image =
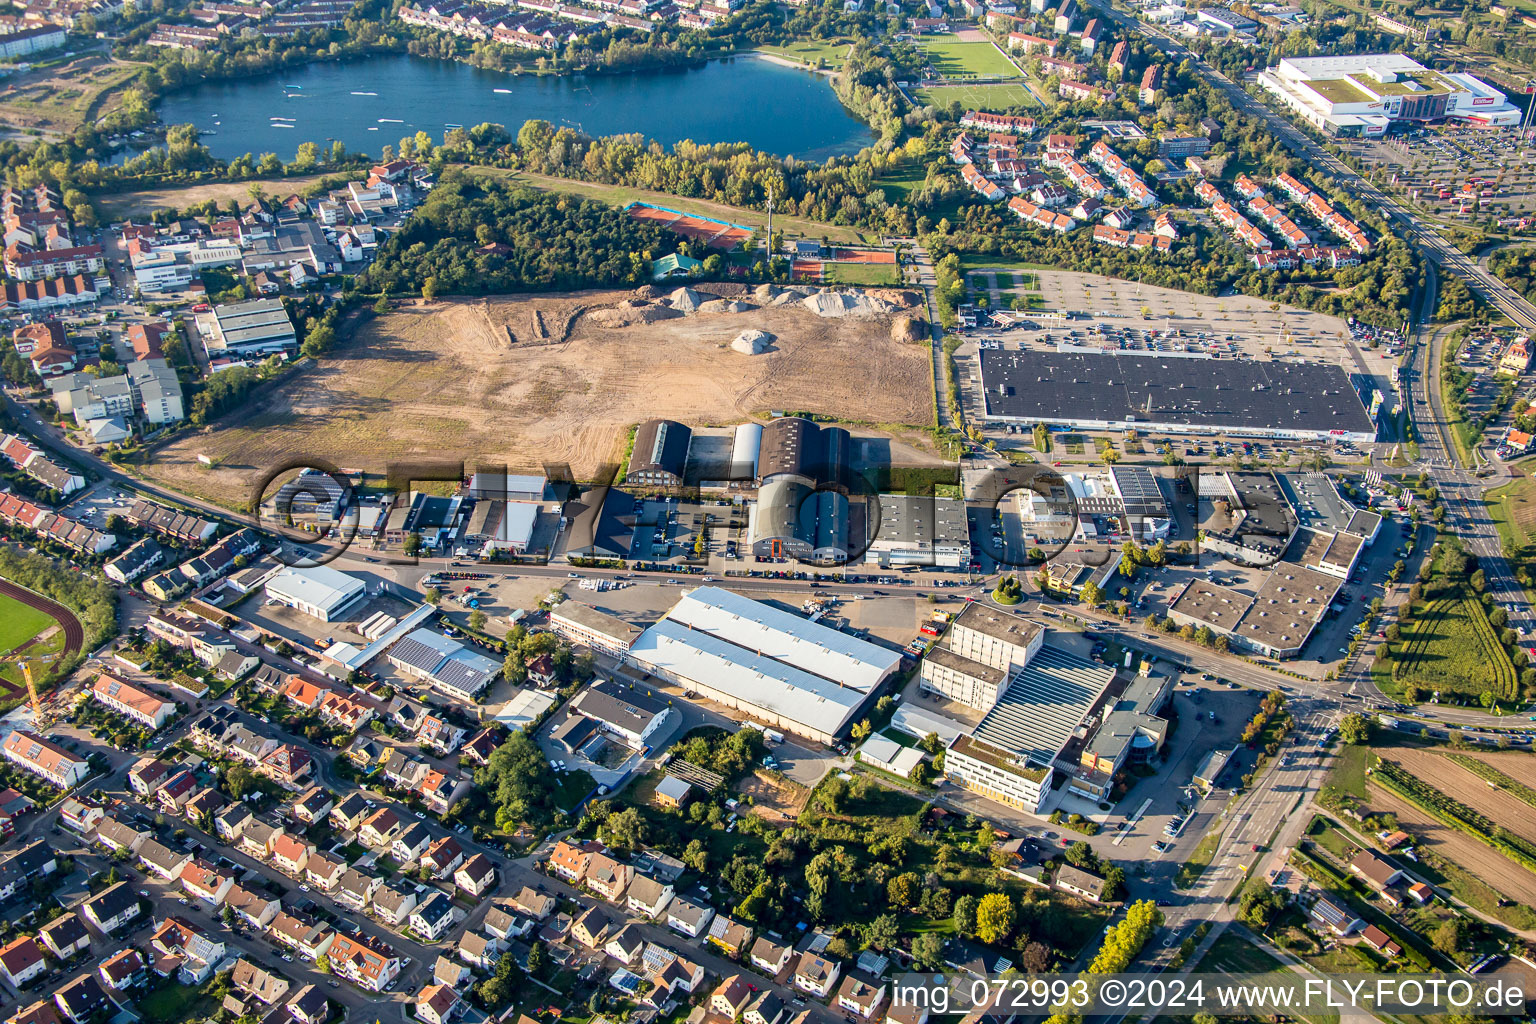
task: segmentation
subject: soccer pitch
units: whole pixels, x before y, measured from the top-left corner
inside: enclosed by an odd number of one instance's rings
[[[996,83],[992,84],[932,86],[917,90],[917,98],[924,104],[940,106],[955,102],[968,109],[1003,112],[1011,108],[1040,108],[1041,104],[1023,83]]]
[[[924,38],[921,45],[934,69],[946,79],[971,77],[990,77],[1019,78],[1023,75],[992,43],[983,41],[963,41],[949,37]]]

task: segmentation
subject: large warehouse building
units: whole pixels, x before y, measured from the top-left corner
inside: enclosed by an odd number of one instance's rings
[[[1372,442],[1377,431],[1343,367],[1329,364],[1205,359],[1197,356],[1155,356],[1136,352],[1100,351],[984,350],[979,352],[986,417],[997,422],[1038,423],[1096,430],[1133,429],[1179,433],[1224,433],[1237,436]]]
[[[1504,94],[1469,74],[1434,71],[1399,53],[1288,58],[1259,74],[1258,82],[1304,120],[1327,134],[1337,136],[1376,136],[1384,134],[1394,121],[1426,122],[1450,119],[1486,127],[1513,127],[1521,122],[1521,110],[1508,102]]]
[[[323,621],[335,621],[366,595],[366,585],[358,578],[322,565],[305,568],[284,568],[268,580],[265,587],[267,597]]]
[[[822,742],[833,742],[856,717],[881,685],[900,666],[899,654],[721,588],[705,586],[691,591],[658,622],[644,631],[629,649],[630,660],[640,668],[679,685],[688,692],[749,713],[754,720]]]

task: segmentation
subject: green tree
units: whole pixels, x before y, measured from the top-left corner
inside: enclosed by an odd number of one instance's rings
[[[1344,716],[1339,723],[1339,736],[1346,745],[1364,745],[1370,742],[1371,728],[1371,721],[1364,715],[1357,712],[1353,712]]]
[[[919,967],[929,970],[936,970],[943,966],[943,939],[935,932],[923,932],[912,939],[912,954]]]
[[[953,915],[954,926],[957,933],[964,937],[971,937],[977,934],[977,928],[979,905],[979,899],[973,895],[968,893],[961,896],[955,901]]]
[[[890,906],[905,911],[915,906],[922,895],[922,879],[915,872],[904,872],[891,879],[887,884],[887,894]]]

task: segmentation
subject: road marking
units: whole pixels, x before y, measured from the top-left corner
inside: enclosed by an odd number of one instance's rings
[[[1112,845],[1119,846],[1131,832],[1137,822],[1152,802],[1152,798],[1147,798],[1130,818],[1122,825],[1121,830],[1112,841]]]

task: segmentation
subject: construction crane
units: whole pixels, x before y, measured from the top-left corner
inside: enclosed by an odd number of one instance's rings
[[[45,657],[23,660],[19,663],[27,686],[34,715],[34,724],[40,728],[45,727],[48,723],[45,716],[41,700],[38,691],[33,669],[34,663],[46,664],[56,659],[59,655],[50,655]]]

